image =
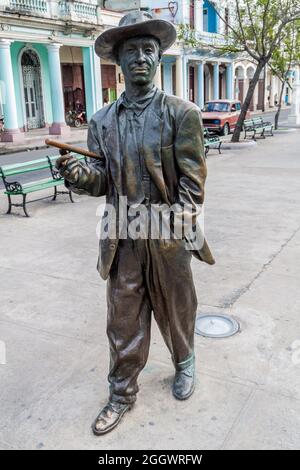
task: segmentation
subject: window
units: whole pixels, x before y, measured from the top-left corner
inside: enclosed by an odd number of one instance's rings
[[[241,103],[235,103],[236,109],[238,111],[242,110],[241,109]]]
[[[203,31],[209,32],[208,31],[208,9],[206,8],[204,9],[203,10]]]
[[[204,112],[229,112],[230,110],[230,104],[225,102],[208,102],[204,107]]]

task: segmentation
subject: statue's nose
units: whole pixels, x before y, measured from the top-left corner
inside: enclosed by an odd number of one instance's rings
[[[137,62],[140,64],[145,62],[145,58],[144,53],[142,49],[141,49],[138,51]]]

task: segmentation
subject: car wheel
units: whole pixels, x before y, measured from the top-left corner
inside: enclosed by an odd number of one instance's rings
[[[230,134],[230,128],[228,123],[226,123],[223,128],[221,134],[221,135],[226,136]]]

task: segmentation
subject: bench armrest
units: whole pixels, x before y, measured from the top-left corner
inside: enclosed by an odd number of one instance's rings
[[[14,193],[22,192],[23,190],[22,186],[19,182],[15,181],[16,182],[10,182],[4,181],[5,187],[7,192]]]

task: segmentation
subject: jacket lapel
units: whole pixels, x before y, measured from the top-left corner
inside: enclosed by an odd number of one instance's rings
[[[117,117],[117,102],[114,102],[108,111],[102,123],[102,137],[104,149],[106,153],[109,170],[113,181],[117,190],[118,194],[122,194],[121,162],[120,138],[119,133],[119,129]]]
[[[151,104],[148,108],[144,128],[142,149],[146,166],[154,182],[161,194],[163,200],[168,204],[170,203],[167,194],[162,170],[161,155],[161,147],[163,123],[163,110],[165,94],[158,90]],[[122,195],[122,178],[121,173],[122,169],[121,162],[121,155],[119,129],[117,115],[117,102],[115,102],[108,111],[102,123],[102,137],[104,149],[107,155],[107,159],[111,175],[118,193]]]

